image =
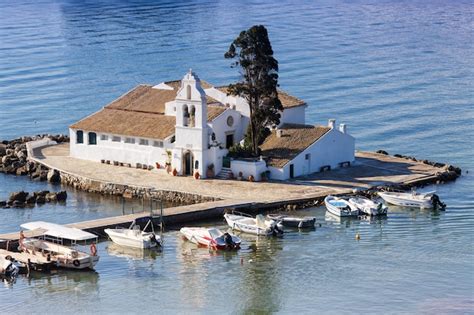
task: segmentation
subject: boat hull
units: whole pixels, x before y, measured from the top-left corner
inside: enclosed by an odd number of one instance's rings
[[[226,243],[222,232],[220,232],[220,236],[213,238],[208,232],[208,228],[189,228],[185,227],[180,230],[185,239],[199,246],[212,248],[220,250],[236,249],[240,249],[241,239],[231,234],[233,244],[230,246]]]
[[[310,228],[314,227],[316,221],[316,217],[302,217],[304,218],[296,217],[284,216],[283,214],[282,216],[276,215],[267,215],[268,218],[280,223],[285,227],[290,228]]]
[[[430,196],[423,197],[423,199],[420,195],[419,201],[413,198],[410,198],[410,194],[397,195],[393,195],[379,192],[378,195],[385,201],[390,204],[405,207],[419,208],[423,208],[428,209],[433,207],[433,206]],[[407,197],[402,197],[405,196]]]
[[[105,229],[104,231],[111,239],[115,243],[119,245],[124,246],[136,248],[140,248],[144,249],[159,246],[159,242],[155,241],[150,237],[142,237],[135,235],[130,235],[125,234],[129,231],[134,231],[132,230],[125,230],[121,231],[122,233],[118,232],[113,229]],[[151,233],[147,233],[147,235],[150,234]]]
[[[335,199],[337,198],[331,196],[327,196],[325,199],[325,205],[328,211],[334,215],[335,215],[339,217],[351,217],[358,216],[360,211],[350,204],[345,200],[341,199]]]
[[[348,202],[352,204],[355,207],[361,212],[366,215],[372,216],[385,215],[387,214],[387,207],[381,203],[375,202],[367,198],[363,197],[353,197],[348,200]]]
[[[251,234],[262,236],[268,236],[273,234],[273,229],[269,226],[263,227],[259,226],[255,223],[250,222],[250,220],[256,220],[254,219],[248,218],[236,215],[229,214],[225,214],[224,217],[228,225],[234,230],[246,233]]]

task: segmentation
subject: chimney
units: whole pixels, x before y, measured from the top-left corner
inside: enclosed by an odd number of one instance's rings
[[[346,124],[340,124],[339,129],[340,132],[346,134],[344,133],[348,133],[347,132]]]
[[[335,119],[329,119],[328,126],[329,127],[332,129],[336,128],[335,127],[336,121]]]
[[[280,138],[281,138],[283,134],[283,130],[281,129],[277,129],[276,132],[277,137]]]

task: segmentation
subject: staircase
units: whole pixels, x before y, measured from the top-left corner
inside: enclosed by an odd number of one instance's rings
[[[221,171],[216,177],[218,179],[229,179],[230,173],[232,173],[232,170],[229,168],[225,168],[223,167]]]

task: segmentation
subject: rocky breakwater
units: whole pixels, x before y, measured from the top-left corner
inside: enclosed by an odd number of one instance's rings
[[[65,202],[67,198],[67,191],[52,192],[45,190],[31,193],[23,191],[15,192],[11,193],[9,199],[4,201],[0,201],[0,207],[4,208],[8,208],[12,207],[21,208],[28,206],[40,205],[49,202]]]
[[[69,137],[66,135],[38,135],[31,137],[27,136],[11,140],[3,140],[0,144],[0,171],[8,174],[19,175],[19,176],[28,175],[33,179],[44,181],[51,179],[52,182],[60,182],[59,174],[53,174],[54,172],[49,173],[47,168],[36,163],[28,160],[28,154],[26,146],[26,142],[48,138],[58,143],[69,142]]]

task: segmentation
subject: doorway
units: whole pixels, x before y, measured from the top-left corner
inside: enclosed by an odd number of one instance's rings
[[[189,151],[187,151],[184,155],[183,164],[184,162],[183,168],[185,177],[186,176],[194,175],[193,174],[193,169],[194,159],[193,154]]]
[[[290,174],[290,178],[294,178],[294,164],[290,164],[289,168]]]
[[[227,134],[226,137],[226,149],[228,149],[234,145],[234,134]]]

